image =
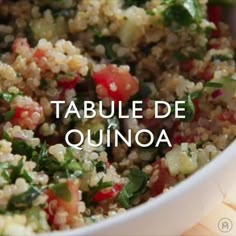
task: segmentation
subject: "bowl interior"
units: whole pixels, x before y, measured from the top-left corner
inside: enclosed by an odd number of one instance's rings
[[[236,158],[234,158],[234,153],[236,153],[236,141],[228,148],[215,160],[210,163],[205,167],[188,179],[176,187],[171,191],[153,200],[135,208],[122,215],[102,221],[100,223],[85,227],[81,229],[72,230],[67,232],[56,232],[49,234],[44,234],[44,236],[54,235],[57,236],[80,236],[85,235],[89,236],[96,235],[106,236],[111,235],[140,235],[153,235],[158,232],[159,235],[175,235],[179,234],[196,223],[222,200],[229,190],[236,177],[235,171],[233,171],[233,167],[236,166]],[[230,26],[233,35],[236,39],[236,8],[225,8],[225,20]],[[180,212],[185,214],[185,220],[181,219]]]

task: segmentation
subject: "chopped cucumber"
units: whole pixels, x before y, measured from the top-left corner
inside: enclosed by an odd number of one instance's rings
[[[121,29],[119,33],[119,37],[123,45],[127,46],[131,46],[139,40],[142,36],[144,32],[144,27],[145,19],[148,19],[147,16],[146,12],[142,9],[142,10],[135,7],[131,7],[127,9],[126,14],[126,18]],[[142,12],[144,16],[142,19]]]

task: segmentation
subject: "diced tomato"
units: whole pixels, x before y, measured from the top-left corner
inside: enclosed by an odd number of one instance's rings
[[[217,29],[213,31],[211,37],[216,38],[218,38],[221,34],[219,26],[220,21],[222,21],[222,19],[223,13],[222,8],[221,6],[213,5],[209,5],[208,8],[208,17],[209,21],[213,22],[215,24],[216,28]]]
[[[76,77],[72,78],[63,77],[58,80],[58,85],[64,89],[64,90],[71,89],[72,89],[80,82],[81,78],[78,74]]]
[[[12,46],[12,49],[14,53],[19,53],[19,50],[20,48],[24,48],[29,49],[30,47],[26,38],[17,38],[14,42]]]
[[[172,146],[173,145],[177,144],[179,145],[186,142],[189,143],[195,142],[194,137],[192,136],[184,136],[177,134],[175,135],[174,135],[171,141]]]
[[[113,187],[108,190],[106,190],[108,189],[102,190],[96,194],[93,198],[93,202],[94,201],[98,203],[102,202],[109,199],[115,198],[121,190],[122,190],[123,186],[122,184],[115,184]]]
[[[170,133],[172,134],[171,143],[174,146],[176,144],[180,145],[182,143],[187,142],[189,143],[194,142],[194,137],[192,136],[186,136],[186,135],[184,136],[180,133],[179,128],[179,127],[181,123],[179,120],[177,120],[175,121]]]
[[[221,48],[221,44],[218,42],[210,42],[208,48],[211,49],[220,49]]]
[[[97,86],[97,91],[99,98],[104,99],[102,98],[110,97],[117,105],[118,101],[126,102],[134,95],[138,92],[139,88],[139,84],[137,79],[133,77],[130,73],[126,71],[122,71],[118,68],[112,65],[109,65],[97,73],[96,71],[93,76]],[[103,90],[103,92],[100,91]],[[101,88],[100,90],[98,89]]]
[[[216,29],[212,31],[211,37],[214,38],[219,38],[221,35],[221,31],[218,24],[217,26],[216,24]]]
[[[40,49],[36,49],[33,55],[34,57],[40,60],[41,59],[46,56],[46,52],[44,50]]]
[[[32,106],[27,106],[23,107],[17,106],[15,108],[15,112],[13,118],[9,121],[14,125],[18,125],[26,129],[30,129],[34,130],[41,122],[43,117],[43,109],[39,104],[35,103],[33,103]]]
[[[193,103],[195,107],[195,112],[194,121],[198,121],[200,117],[200,110],[199,101],[195,99],[194,101],[193,99]]]
[[[185,72],[190,72],[194,67],[194,60],[192,59],[186,62],[181,62],[180,65],[180,69]]]
[[[184,142],[186,141],[184,140],[183,136],[179,135],[174,135],[174,137],[173,137],[171,142],[172,144],[173,145],[178,144],[179,145]]]
[[[218,5],[208,5],[208,19],[215,24],[218,25],[221,20],[222,20],[223,14],[222,7]]]
[[[234,111],[226,110],[221,114],[220,115],[218,119],[221,121],[229,121],[231,123],[236,124],[236,112]]]
[[[49,220],[52,225],[56,228],[59,226],[55,220],[55,214],[59,208],[60,208],[64,210],[68,213],[67,220],[67,224],[73,224],[73,219],[78,213],[78,204],[79,200],[78,195],[78,185],[76,184],[71,180],[67,180],[67,182],[66,183],[71,196],[69,201],[66,201],[61,198],[54,193],[52,189],[47,189],[45,193],[48,197],[47,201],[48,205],[46,209],[45,209],[48,215]]]
[[[218,89],[214,91],[213,91],[211,95],[212,99],[217,99],[223,95],[224,95],[224,91],[222,89]]]
[[[213,71],[208,67],[210,66],[206,67],[204,71],[200,72],[198,75],[199,78],[205,80],[205,81],[209,81],[212,80],[213,76],[214,78],[214,74]]]
[[[158,177],[156,181],[157,182],[152,183],[151,188],[151,196],[154,197],[162,193],[164,189],[172,186],[176,184],[177,181],[176,178],[175,178],[171,176],[167,167],[163,167],[161,163],[161,160],[159,160],[153,164],[153,171],[152,175],[155,173],[155,170],[159,170]],[[150,177],[152,178],[152,176]]]

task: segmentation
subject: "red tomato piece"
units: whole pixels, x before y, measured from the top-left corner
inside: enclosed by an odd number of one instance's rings
[[[214,78],[214,73],[211,71],[209,67],[206,67],[206,69],[198,74],[198,76],[201,80],[202,79],[206,81],[208,81],[212,80],[213,76]]]
[[[222,20],[223,14],[222,7],[218,5],[208,5],[208,19],[215,24],[218,25],[221,20]]]
[[[195,114],[194,121],[198,121],[200,117],[200,110],[199,101],[195,99],[194,101],[193,99],[193,103],[195,107]]]
[[[33,55],[34,57],[40,60],[41,59],[46,56],[46,52],[44,50],[40,49],[36,49]]]
[[[62,77],[58,82],[58,85],[64,89],[64,90],[71,89],[72,89],[80,82],[81,78],[78,74],[77,76],[71,79],[71,78]]]
[[[220,21],[222,21],[223,13],[222,8],[221,6],[209,5],[208,8],[208,17],[209,21],[213,22],[216,26],[216,30],[213,31],[211,37],[216,38],[220,37],[221,34],[219,26]]]
[[[137,79],[133,77],[130,73],[126,71],[122,71],[118,68],[112,65],[108,65],[108,66],[101,70],[102,71],[96,72],[94,73],[93,77],[97,86],[97,90],[98,96],[102,99],[108,97],[110,97],[117,104],[119,101],[126,102],[134,95],[138,92],[139,88],[139,83]],[[106,92],[103,92],[99,91],[99,87],[103,89]]]
[[[212,43],[213,42],[209,43],[209,47],[207,48],[212,49],[220,49],[221,47],[221,46],[219,42],[214,42]]]
[[[174,137],[173,137],[171,142],[172,144],[173,145],[178,144],[179,145],[184,142],[186,141],[184,140],[183,136],[179,135],[174,135]]]
[[[190,143],[195,142],[194,137],[192,136],[184,136],[176,134],[177,135],[174,135],[171,141],[172,146],[173,145],[177,144],[179,145],[183,143],[187,143],[185,142]]]
[[[118,193],[122,190],[123,186],[122,184],[115,184],[113,187],[108,190],[107,189],[103,190],[102,190],[96,194],[93,198],[93,202],[94,201],[98,203],[102,202],[109,199],[114,198],[118,195]]]
[[[51,189],[46,190],[46,192],[45,192],[48,197],[48,207],[45,209],[48,215],[49,220],[52,225],[56,228],[59,226],[55,220],[55,214],[60,207],[68,213],[67,219],[67,223],[72,225],[73,221],[73,217],[77,215],[78,213],[78,204],[79,200],[78,195],[78,185],[76,184],[71,180],[67,180],[67,182],[66,183],[71,196],[70,201],[66,201],[61,198],[54,193]]]
[[[224,122],[225,121],[229,121],[231,123],[236,124],[236,112],[228,110],[226,110],[219,116],[218,120],[219,118],[219,120]]]
[[[185,136],[181,135],[180,130],[179,132],[179,127],[181,123],[180,121],[176,120],[174,123],[173,128],[172,126],[171,132],[173,135],[171,139],[171,144],[174,146],[176,144],[180,145],[182,143],[187,142],[189,143],[194,142],[194,137],[192,136]]]
[[[21,48],[25,48],[29,49],[30,47],[26,38],[17,38],[14,42],[12,46],[12,49],[14,53],[19,53],[19,49]]]
[[[152,174],[152,176],[155,171],[155,170],[159,170],[158,177],[156,181],[156,182],[153,183],[151,187],[151,196],[154,197],[162,193],[164,189],[172,186],[176,184],[177,181],[176,178],[175,178],[171,176],[167,167],[163,167],[161,163],[161,160],[159,160],[153,164],[154,170]]]
[[[30,129],[34,130],[41,122],[43,117],[43,109],[39,104],[35,103],[31,105],[33,106],[28,106],[24,107],[16,106],[15,109],[15,113],[13,117],[10,121],[13,125],[18,125],[26,129]]]
[[[219,38],[221,35],[221,31],[218,25],[215,27],[217,27],[216,30],[213,30],[211,36],[213,38]]]
[[[190,72],[194,67],[194,60],[192,59],[186,62],[181,62],[180,65],[180,69],[185,72]]]

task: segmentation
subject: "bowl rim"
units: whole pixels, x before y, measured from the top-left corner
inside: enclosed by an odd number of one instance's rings
[[[214,177],[219,170],[225,167],[230,165],[231,162],[233,162],[234,155],[231,153],[236,153],[236,138],[232,143],[213,160],[190,176],[188,178],[181,182],[172,189],[171,190],[140,205],[130,209],[126,212],[116,216],[108,218],[96,223],[84,226],[80,228],[73,229],[64,231],[56,231],[40,234],[38,236],[70,236],[74,235],[78,236],[87,235],[93,235],[97,232],[102,232],[102,231],[115,225],[120,225],[131,220],[134,220],[144,214],[154,210],[158,208],[158,206],[166,204],[176,198],[182,195],[191,190],[191,188],[201,185],[204,179]],[[219,185],[219,191],[222,195],[222,199],[225,195],[226,191],[222,190]],[[229,154],[229,158],[225,157]]]

